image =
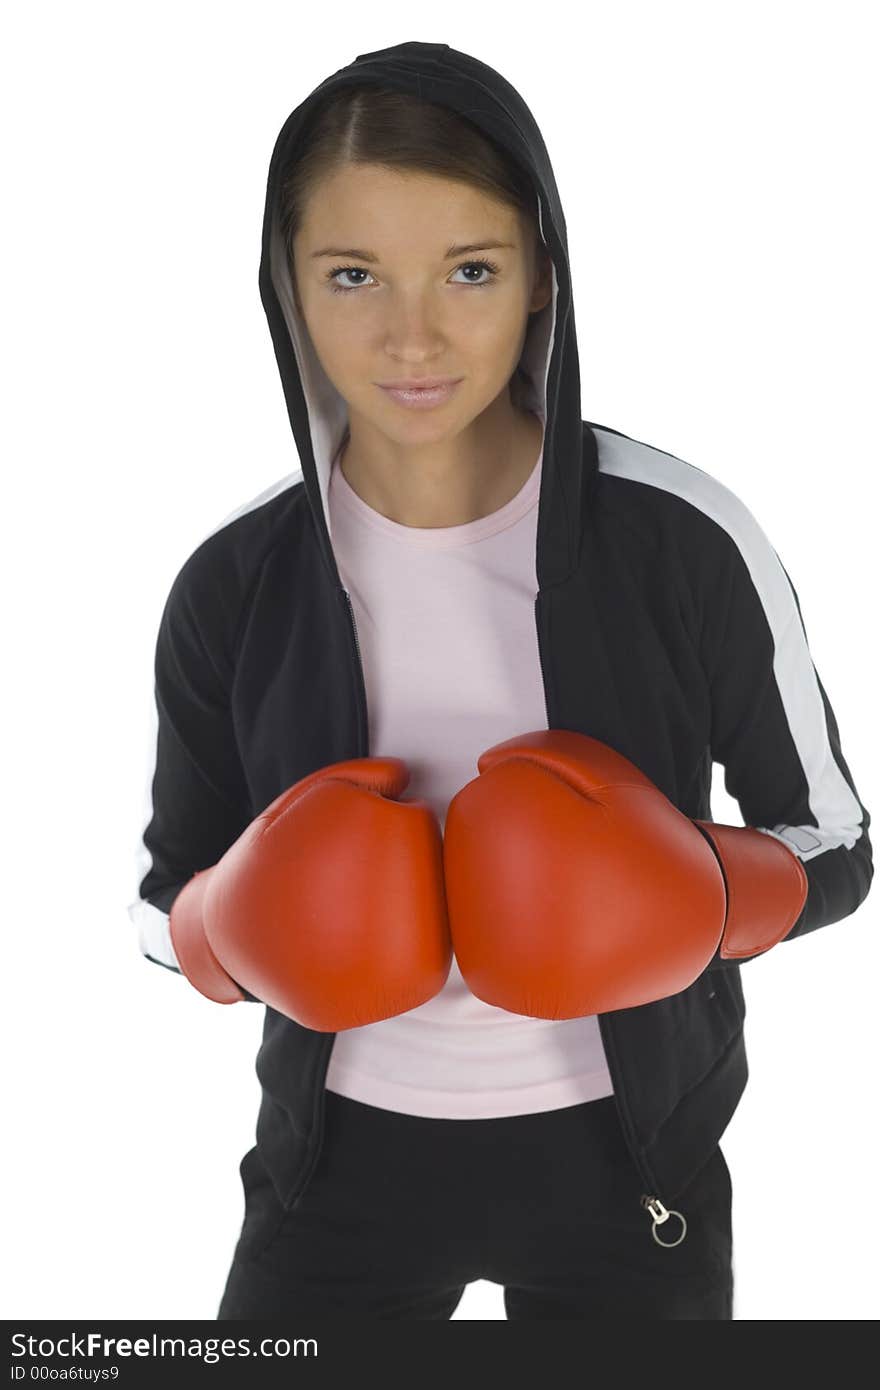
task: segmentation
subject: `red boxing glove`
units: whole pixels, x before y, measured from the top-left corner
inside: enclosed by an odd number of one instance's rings
[[[245,830],[215,865],[195,873],[173,902],[170,915],[171,939],[181,970],[201,993],[222,1004],[244,999],[242,989],[310,1029],[336,1032],[407,1012],[432,998],[444,985],[452,963],[452,948],[446,911],[440,824],[426,802],[398,800],[410,777],[406,764],[398,758],[370,757],[335,763],[303,778],[276,798]]]
[[[780,841],[757,831],[689,820],[631,761],[598,740],[569,730],[545,730],[514,737],[487,750],[478,760],[479,774],[450,801],[445,824],[444,852],[447,904],[454,951],[468,988],[484,1002],[523,1015],[561,1020],[640,1005],[682,991],[704,970],[720,945],[739,955],[767,949],[787,934],[800,912],[808,887],[802,864]]]
[[[809,886],[806,872],[799,857],[777,838],[753,827],[734,827],[698,819],[692,822],[703,831],[713,848],[724,873],[727,892],[727,911],[718,953],[722,959],[741,959],[763,953],[783,939],[793,927],[805,903]]]

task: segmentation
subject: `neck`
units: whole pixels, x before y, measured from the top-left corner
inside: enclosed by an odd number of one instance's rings
[[[394,442],[358,417],[350,418],[348,435],[338,462],[346,482],[371,508],[401,525],[422,528],[449,527],[465,524],[497,511],[521,489],[535,466],[542,445],[543,427],[540,417],[512,405],[509,398],[500,398],[454,438],[422,445]]]

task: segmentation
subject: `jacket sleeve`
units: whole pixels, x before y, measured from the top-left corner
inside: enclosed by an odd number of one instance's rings
[[[238,749],[229,700],[233,669],[229,642],[221,635],[228,616],[213,587],[205,548],[192,553],[174,580],[161,616],[154,658],[155,719],[145,793],[147,820],[137,850],[138,892],[128,906],[128,916],[137,928],[140,950],[149,960],[181,973],[169,934],[169,914],[175,897],[195,872],[215,864],[254,817]]]
[[[802,861],[808,880],[808,894],[799,916],[779,945],[850,916],[867,897],[873,874],[869,813],[861,801],[842,750],[836,717],[811,656],[797,593],[777,553],[749,509],[725,489],[726,503],[712,534],[712,576],[706,596],[701,637],[711,705],[711,758],[723,766],[725,789],[739,804],[744,824],[779,838]],[[717,952],[708,969],[731,969],[764,953],[726,961]]]

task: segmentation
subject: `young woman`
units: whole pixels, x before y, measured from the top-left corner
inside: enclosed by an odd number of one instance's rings
[[[180,567],[162,614],[156,653],[157,742],[138,898],[130,907],[147,957],[178,971],[211,1000],[265,1004],[256,1142],[240,1163],[246,1214],[219,1310],[220,1319],[305,1315],[448,1319],[471,1280],[501,1283],[508,1318],[733,1318],[732,1182],[719,1142],[747,1082],[741,963],[854,912],[871,885],[870,820],[842,754],[836,720],[811,659],[795,591],[773,547],[745,505],[712,476],[664,451],[583,419],[565,221],[543,138],[520,95],[494,70],[447,45],[411,42],[360,57],[322,82],[284,122],[268,170],[260,281],[300,467],[217,525]],[[743,812],[744,827],[712,826],[709,795],[713,760]]]

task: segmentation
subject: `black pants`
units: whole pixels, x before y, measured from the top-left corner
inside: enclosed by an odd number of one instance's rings
[[[292,1209],[284,1212],[254,1147],[239,1165],[245,1194],[245,1217],[218,1312],[219,1319],[359,1316],[376,1319],[450,1319],[468,1283],[482,1278],[503,1285],[507,1319],[595,1319],[609,1316],[684,1319],[732,1319],[733,1284],[730,1173],[720,1147],[671,1205],[684,1214],[688,1226],[682,1243],[664,1249],[653,1239],[651,1214],[639,1204],[643,1183],[625,1145],[613,1097],[528,1115],[469,1120],[419,1117],[375,1107],[327,1091],[323,1149],[305,1191]],[[683,1226],[672,1216],[656,1230],[660,1240],[675,1242]]]

